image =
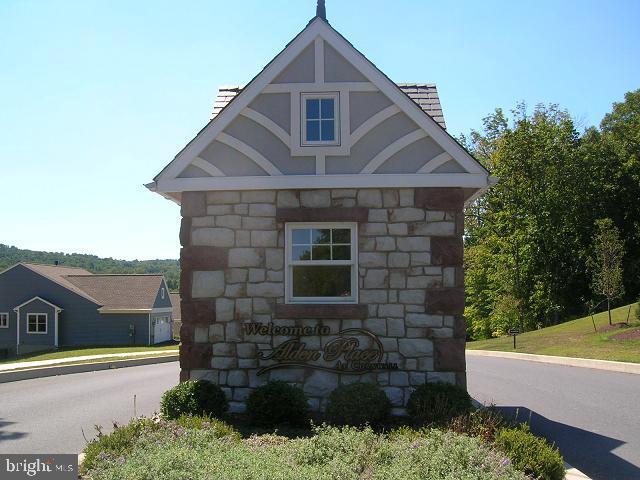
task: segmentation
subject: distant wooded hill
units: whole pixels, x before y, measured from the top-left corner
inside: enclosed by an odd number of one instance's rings
[[[93,273],[116,273],[121,274],[136,273],[140,274],[144,273],[163,274],[166,278],[169,289],[173,291],[178,290],[180,273],[178,260],[171,259],[141,260],[119,260],[111,258],[101,258],[93,255],[79,254],[68,254],[57,252],[36,251],[21,249],[11,246],[0,244],[0,271],[20,262],[47,264],[54,264],[56,260],[62,265],[83,268]]]

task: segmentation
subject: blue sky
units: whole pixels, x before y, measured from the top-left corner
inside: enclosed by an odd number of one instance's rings
[[[206,124],[219,84],[246,83],[304,27],[315,11],[315,0],[227,1],[1,0],[0,5],[0,173],[3,201],[0,207],[0,243],[41,250],[88,253],[119,258],[178,258],[179,207],[142,187]],[[449,130],[454,136],[481,126],[481,119],[498,106],[508,110],[523,99],[527,104],[556,103],[569,110],[582,127],[597,124],[615,101],[621,101],[625,92],[640,88],[640,1],[435,1],[327,0],[329,22],[396,82],[437,82]]]

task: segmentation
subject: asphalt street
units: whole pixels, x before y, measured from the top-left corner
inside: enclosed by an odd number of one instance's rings
[[[0,453],[80,453],[86,444],[85,436],[89,439],[95,436],[95,425],[103,426],[105,432],[111,430],[113,422],[125,423],[134,416],[134,394],[136,398],[135,414],[140,415],[150,415],[159,410],[159,404],[162,393],[179,382],[179,362],[159,364],[41,378],[0,384]]]
[[[508,359],[467,355],[467,373],[469,393],[477,400],[486,404],[495,404],[524,421],[529,419],[533,431],[554,441],[568,462],[595,480],[640,480],[640,375],[629,374]]]
[[[486,404],[493,403],[522,420],[529,420],[534,431],[555,441],[568,462],[596,480],[640,479],[640,375],[636,375],[507,359],[468,356],[468,387],[473,397]],[[95,436],[94,425],[102,425],[108,432],[113,422],[126,423],[135,413],[149,415],[158,410],[161,394],[177,383],[179,370],[178,362],[28,380],[0,384],[0,453],[79,453],[84,447],[86,438]],[[136,398],[136,409],[134,413],[134,394]]]

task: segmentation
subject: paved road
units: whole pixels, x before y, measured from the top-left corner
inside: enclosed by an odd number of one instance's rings
[[[94,425],[103,425],[108,432],[114,420],[123,424],[134,416],[133,398],[135,394],[137,415],[150,415],[159,409],[159,401],[162,393],[177,383],[179,376],[178,362],[50,377],[0,384],[0,453],[80,453],[86,443],[82,433],[91,439],[95,434]]]
[[[555,440],[568,462],[597,480],[640,479],[640,375],[634,375],[505,359],[468,356],[468,383],[471,394],[482,403],[494,403],[511,412],[518,410],[520,419],[530,418],[533,430]],[[134,416],[132,396],[136,395],[137,413],[149,415],[158,410],[160,395],[178,382],[178,362],[45,378],[0,384],[0,453],[79,453],[85,445],[83,433],[89,438],[94,435],[94,423],[108,428],[113,420],[124,423]]]
[[[519,409],[518,418],[525,420],[530,417],[532,430],[554,440],[569,463],[594,479],[619,480],[640,479],[640,375],[629,374],[489,357],[467,356],[468,382],[469,391],[474,398],[485,404],[493,403],[511,413]]]

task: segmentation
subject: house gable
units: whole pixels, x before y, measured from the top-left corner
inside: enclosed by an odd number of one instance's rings
[[[316,17],[264,70],[236,95],[148,186],[152,190],[177,199],[182,191],[248,189],[408,186],[443,186],[484,189],[492,182],[489,173],[413,100],[381,72],[326,22]],[[337,100],[338,141],[331,145],[303,145],[301,104],[305,94],[333,94]]]

